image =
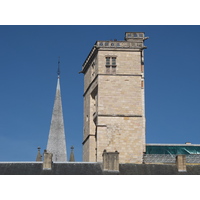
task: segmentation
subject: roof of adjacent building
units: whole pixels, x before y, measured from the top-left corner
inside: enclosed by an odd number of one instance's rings
[[[200,154],[200,145],[194,144],[147,144],[146,147],[146,154],[183,154],[187,155],[188,154]]]

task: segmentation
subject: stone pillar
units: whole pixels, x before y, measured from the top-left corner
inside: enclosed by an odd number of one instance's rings
[[[119,171],[119,152],[115,151],[116,152],[106,152],[106,150],[104,150],[102,157],[103,155],[103,170],[106,171]]]
[[[186,168],[186,156],[184,155],[177,155],[176,158],[176,162],[177,168],[179,172],[186,172],[187,171]]]
[[[43,169],[44,170],[51,170],[52,168],[52,160],[53,154],[51,153],[47,153],[45,150],[44,154]]]

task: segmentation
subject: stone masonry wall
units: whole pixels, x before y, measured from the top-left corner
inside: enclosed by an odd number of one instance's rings
[[[142,163],[143,151],[144,145],[144,140],[145,140],[143,132],[144,132],[143,123],[143,118],[141,117],[99,117],[98,122],[100,126],[97,131],[97,161],[100,162],[102,161],[102,152],[103,152],[105,148],[106,150],[111,152],[118,151],[119,153],[119,162],[122,163]],[[105,125],[106,123],[106,126],[102,126]]]
[[[143,104],[142,100],[141,83],[141,77],[139,76],[100,76],[99,79],[98,101],[98,114],[101,115],[134,115],[142,115],[143,113]]]
[[[142,159],[144,150],[145,138],[145,127],[144,104],[144,92],[141,83],[143,78],[141,68],[141,52],[100,51],[98,54],[99,72],[100,74],[98,78],[98,117],[97,140],[97,161],[102,161],[102,153],[105,148],[108,151],[119,151],[119,163],[142,163]],[[116,74],[114,75],[105,74],[105,56],[116,56],[116,61],[117,65],[116,70]]]

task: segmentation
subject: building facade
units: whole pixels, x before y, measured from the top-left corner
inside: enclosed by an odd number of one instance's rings
[[[125,32],[125,41],[97,41],[90,52],[83,65],[81,71],[84,75],[84,123],[83,146],[83,161],[94,162],[102,162],[102,154],[105,149],[108,152],[119,151],[119,163],[142,163],[143,158],[143,154],[145,151],[145,118],[144,83],[144,48],[145,50],[144,42],[147,38],[143,32]]]

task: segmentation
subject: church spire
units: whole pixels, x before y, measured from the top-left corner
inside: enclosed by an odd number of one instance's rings
[[[53,158],[52,159],[54,162],[59,161],[63,162],[67,161],[67,155],[66,144],[64,126],[64,122],[63,118],[62,105],[60,87],[60,58],[58,61],[58,73],[57,71],[58,77],[57,82],[56,93],[53,110],[50,128],[47,146],[47,152],[53,154]]]

